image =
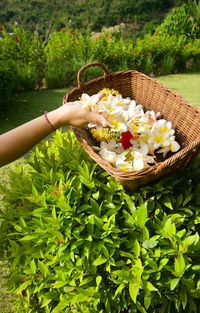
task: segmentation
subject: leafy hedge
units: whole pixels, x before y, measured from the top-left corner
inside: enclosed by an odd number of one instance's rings
[[[44,142],[37,147],[26,167],[18,167],[15,172],[10,172],[10,184],[7,188],[1,187],[5,193],[4,204],[5,208],[1,213],[1,240],[0,255],[2,260],[5,256],[10,261],[9,292],[16,294],[16,312],[24,313],[37,312],[56,313],[77,312],[100,313],[139,312],[157,313],[190,312],[198,313],[200,294],[200,262],[199,253],[200,245],[199,234],[200,212],[199,208],[200,198],[200,161],[199,156],[191,167],[176,175],[162,180],[133,193],[124,191],[122,187],[87,156],[70,132],[63,134],[58,131],[51,142]]]
[[[35,32],[30,37],[27,32],[19,27],[14,28],[12,36],[0,25],[0,34],[2,38],[0,41],[0,47],[1,53],[0,58],[1,62],[11,62],[15,64],[16,70],[17,91],[22,90],[33,90],[41,86],[41,82],[45,82],[48,88],[62,88],[77,83],[76,75],[80,68],[87,63],[96,62],[100,62],[104,64],[109,72],[119,71],[129,69],[135,69],[149,75],[164,75],[174,73],[200,71],[200,5],[195,2],[190,5],[183,4],[183,5],[174,9],[170,15],[168,15],[162,24],[156,28],[154,32],[151,31],[140,38],[124,38],[124,24],[117,25],[109,28],[102,28],[101,33],[91,33],[85,30],[84,34],[77,30],[64,29],[58,32],[53,32],[48,40],[43,42]],[[102,72],[98,69],[89,69],[83,76],[83,82],[102,75]],[[9,76],[10,71],[4,75]]]
[[[12,34],[8,33],[5,28],[1,27],[0,32],[1,39],[0,40],[0,52],[1,73],[0,100],[0,104],[3,109],[3,105],[9,103],[10,100],[12,100],[13,96],[16,91],[27,90],[35,90],[39,86],[41,82],[44,77],[44,64],[42,59],[40,55],[41,49],[39,38],[38,39],[34,33],[31,37],[23,28],[19,27],[15,27]]]

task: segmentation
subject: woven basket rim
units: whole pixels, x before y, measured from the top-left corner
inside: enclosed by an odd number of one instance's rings
[[[175,153],[164,160],[160,161],[153,165],[146,167],[141,170],[137,171],[130,171],[124,172],[115,168],[108,162],[101,158],[101,156],[93,149],[91,145],[87,143],[88,137],[86,136],[87,139],[82,138],[81,134],[84,131],[80,128],[72,127],[72,129],[81,144],[88,153],[92,159],[98,163],[105,170],[116,178],[117,176],[121,180],[127,180],[134,179],[135,176],[139,177],[143,177],[147,174],[152,174],[156,176],[158,172],[174,164],[179,159],[186,158],[187,154],[192,153],[196,150],[200,151],[200,136],[199,136],[185,147],[181,147],[181,149]],[[67,101],[71,95],[77,92],[80,93],[87,93],[87,88],[92,84],[97,84],[103,80],[108,81],[112,79],[112,77],[117,77],[117,75],[121,76],[131,74],[135,74],[139,75],[150,82],[156,83],[156,85],[160,86],[167,92],[171,93],[174,97],[181,100],[181,103],[189,109],[198,114],[200,113],[199,109],[190,103],[175,91],[167,87],[163,84],[158,81],[154,78],[148,76],[136,70],[125,70],[112,73],[107,73],[103,76],[95,78],[76,87],[67,93],[63,99],[63,103],[67,102]],[[89,134],[89,130],[85,130]]]
[[[133,176],[137,174],[137,176],[138,176],[149,173],[153,171],[155,172],[155,176],[161,167],[164,168],[176,161],[178,159],[182,157],[192,150],[200,148],[200,138],[195,141],[189,144],[187,147],[183,148],[168,158],[163,161],[158,162],[155,164],[144,168],[138,171],[134,170],[135,171],[130,171],[124,172],[119,170],[111,165],[110,163],[103,159],[101,157],[98,153],[96,153],[92,147],[92,146],[88,145],[86,149],[87,150],[91,149],[95,157],[92,157],[91,153],[90,156],[91,157],[96,161],[96,160],[100,161],[98,163],[104,166],[101,167],[106,167],[112,172],[117,175],[120,175],[121,178],[133,175]],[[77,130],[79,133],[80,128],[76,128],[72,127],[73,132],[77,135]],[[84,145],[84,142],[81,142],[82,145]]]

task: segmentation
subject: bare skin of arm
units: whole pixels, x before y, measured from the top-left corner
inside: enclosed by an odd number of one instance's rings
[[[48,135],[54,131],[46,120],[44,115],[41,116],[22,125],[4,134],[0,135],[0,167],[5,165],[17,159],[23,155]],[[48,119],[55,129],[57,129],[65,125],[81,127],[87,127],[89,122],[92,123],[96,123],[101,126],[106,127],[107,123],[106,119],[102,116],[98,114],[89,111],[85,109],[82,109],[80,100],[72,103],[67,103],[56,109],[48,113],[47,116]],[[105,94],[100,94],[100,100]]]

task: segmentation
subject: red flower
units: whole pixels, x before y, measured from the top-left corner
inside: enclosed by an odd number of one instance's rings
[[[55,50],[57,48],[55,44],[54,47]]]
[[[131,139],[135,139],[134,138],[131,133],[130,131],[125,131],[127,132],[123,132],[121,135],[121,137],[120,141],[122,145],[124,150],[125,150],[132,146],[131,142],[130,141]]]
[[[15,37],[16,44],[17,43],[19,43],[19,41],[18,37]]]
[[[101,38],[101,35],[99,35],[98,38]]]
[[[153,35],[158,36],[158,34],[156,33]]]
[[[136,53],[136,56],[139,56],[139,53]]]
[[[38,42],[40,40],[38,35],[37,40]]]
[[[117,56],[114,56],[113,59],[116,60],[117,58]]]
[[[111,35],[107,38],[112,39],[112,35]]]
[[[59,48],[63,47],[61,46],[63,45],[59,45]]]
[[[71,34],[74,34],[74,31],[72,31]]]
[[[4,29],[2,28],[4,27],[0,26],[0,30]]]
[[[77,45],[79,45],[79,42],[77,42]]]
[[[147,55],[151,55],[151,52],[148,52]]]
[[[134,52],[134,49],[132,49],[131,52]]]
[[[176,61],[180,60],[179,59],[179,57],[176,57]]]

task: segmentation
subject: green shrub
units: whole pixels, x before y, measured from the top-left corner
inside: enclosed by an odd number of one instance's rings
[[[55,60],[47,64],[47,66],[45,75],[46,77],[46,81],[47,87],[51,89],[56,88],[62,88],[68,86],[74,81],[75,77],[73,70],[73,65],[69,63],[60,62],[60,59],[57,63],[56,60]]]
[[[191,18],[189,5],[185,4],[182,4],[182,6],[173,9],[172,13],[167,16],[162,24],[157,28],[157,32],[161,31],[163,33],[170,35],[181,35],[185,36],[189,39],[191,39],[191,37],[195,38],[193,35],[193,22]]]
[[[0,60],[0,105],[1,111],[4,107],[4,106],[8,104],[13,97],[15,92],[16,92],[17,88],[18,81],[17,80],[17,68],[15,63],[10,61]]]
[[[175,65],[176,61],[174,57],[171,55],[165,55],[163,59],[163,62],[161,62],[161,75],[163,72],[163,75],[168,75],[172,73],[173,73],[174,69],[175,69]]]
[[[168,313],[181,312],[198,313],[200,294],[200,264],[199,253],[200,245],[199,234],[200,212],[199,208],[200,176],[200,158],[192,166],[183,172],[145,187],[136,192],[125,192],[122,187],[87,156],[70,132],[62,134],[58,131],[51,142],[44,142],[37,147],[26,167],[17,167],[15,172],[10,172],[10,184],[7,188],[1,187],[5,193],[4,204],[5,209],[1,213],[1,240],[0,255],[2,259],[6,256],[10,263],[10,271],[8,287],[10,292],[16,294],[16,312],[25,313],[86,312],[90,313],[103,312],[111,313],[128,312]]]

